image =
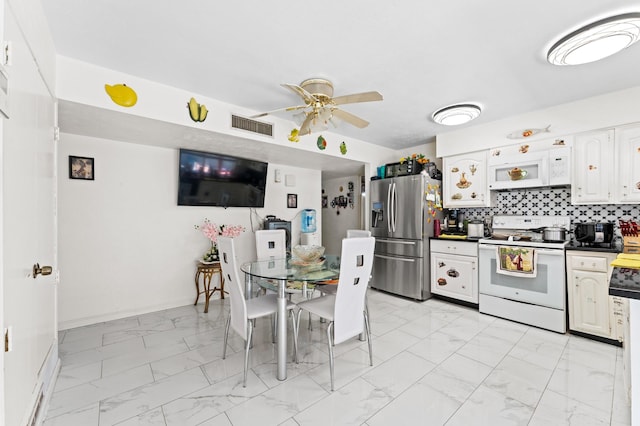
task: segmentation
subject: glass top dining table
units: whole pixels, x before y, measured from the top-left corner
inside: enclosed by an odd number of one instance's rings
[[[245,273],[245,297],[251,297],[251,286],[252,278],[261,278],[271,280],[274,284],[273,289],[277,291],[278,302],[277,331],[277,380],[286,380],[287,374],[286,359],[287,345],[287,283],[292,282],[295,286],[298,281],[303,289],[309,283],[335,282],[339,276],[340,266],[340,256],[334,255],[325,255],[320,262],[303,262],[298,259],[288,258],[273,259],[247,262],[241,265],[240,270]],[[270,283],[261,284],[269,289]]]

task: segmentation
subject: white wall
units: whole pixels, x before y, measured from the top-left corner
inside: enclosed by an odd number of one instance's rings
[[[208,240],[193,227],[207,218],[213,222],[244,225],[248,230],[237,239],[240,261],[251,260],[256,250],[251,228],[250,210],[246,208],[229,208],[177,206],[177,178],[178,150],[67,134],[62,134],[59,146],[59,244],[61,280],[59,287],[59,325],[62,329],[193,303],[195,296],[194,274],[196,261],[209,246]],[[304,208],[314,208],[320,213],[321,172],[286,166],[269,164],[265,208],[256,210],[254,221],[269,214],[292,221],[294,245],[299,240],[300,220],[297,214]],[[86,156],[95,158],[95,181],[68,180],[68,155]],[[286,193],[298,193],[298,209],[287,209]],[[296,187],[286,187],[283,180],[286,174],[295,175]],[[283,183],[274,183],[274,168],[281,169]]]
[[[248,138],[256,140],[255,146],[261,146],[266,150],[270,149],[270,145],[284,145],[291,150],[318,153],[316,142],[317,134],[302,136],[299,143],[290,143],[287,138],[292,128],[297,126],[290,120],[286,120],[270,115],[266,121],[274,124],[274,137],[265,136],[231,128],[230,113],[248,116],[260,112],[226,103],[195,93],[157,83],[149,80],[62,56],[57,56],[57,94],[60,99],[107,110],[117,111],[124,114],[139,116],[244,139]],[[342,155],[337,147],[323,151],[323,155],[353,160],[368,163],[374,168],[378,165],[393,161],[397,154],[395,150],[371,144],[361,140],[345,137],[329,132],[322,132],[328,141],[335,140],[345,141],[348,147],[347,155]],[[132,108],[124,108],[112,102],[103,88],[107,84],[125,83],[137,91],[138,101]],[[209,108],[209,114],[205,122],[195,123],[189,118],[185,105],[192,96]],[[153,140],[139,143],[154,144]],[[138,134],[141,129],[134,129]]]
[[[551,124],[550,133],[542,133],[529,137],[526,141],[556,138],[582,132],[640,121],[640,86],[637,87],[548,108],[479,125],[466,126],[461,129],[437,135],[436,147],[438,156],[443,157],[509,145],[520,144],[522,140],[507,139],[507,134],[524,129],[543,128]]]
[[[323,180],[322,185],[323,193],[328,197],[329,207],[322,209],[322,240],[326,253],[337,254],[341,252],[341,244],[342,238],[345,238],[347,229],[368,229],[368,226],[361,226],[361,212],[362,200],[359,176],[350,176]],[[330,204],[334,197],[342,195],[346,197],[348,190],[348,182],[354,182],[354,191],[353,195],[354,203],[354,208],[347,206],[346,208],[338,207],[333,208]]]

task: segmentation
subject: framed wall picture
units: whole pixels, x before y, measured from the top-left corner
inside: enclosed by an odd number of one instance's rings
[[[287,207],[290,208],[297,208],[297,194],[288,194],[287,197]]]
[[[69,178],[71,179],[94,180],[95,175],[95,171],[94,158],[86,157],[73,156],[69,156]]]

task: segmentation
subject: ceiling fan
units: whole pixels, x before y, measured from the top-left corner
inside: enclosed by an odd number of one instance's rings
[[[276,112],[304,110],[293,118],[301,119],[299,135],[307,135],[314,131],[325,130],[329,122],[335,125],[333,118],[339,119],[359,128],[363,128],[369,125],[368,121],[338,108],[339,105],[364,102],[379,101],[383,99],[381,94],[375,91],[333,97],[333,85],[329,80],[318,78],[311,78],[303,81],[300,85],[288,84],[282,84],[282,86],[292,91],[301,97],[306,104],[288,107],[253,115],[252,118],[262,117]]]

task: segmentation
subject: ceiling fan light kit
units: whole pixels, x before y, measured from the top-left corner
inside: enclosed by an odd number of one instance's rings
[[[432,118],[436,123],[449,126],[462,125],[478,117],[481,113],[481,108],[479,105],[468,103],[470,104],[457,104],[441,108],[433,113]]]
[[[596,61],[614,54],[636,43],[640,38],[640,13],[636,12],[609,17],[589,24],[563,37],[550,48],[547,55],[547,60],[553,65],[578,65]]]

